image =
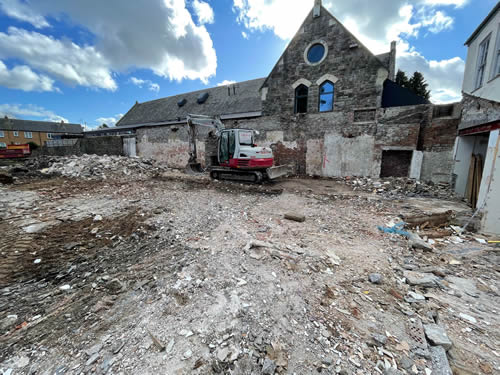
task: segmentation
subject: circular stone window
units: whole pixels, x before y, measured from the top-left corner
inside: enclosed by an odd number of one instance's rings
[[[309,63],[313,64],[317,64],[321,62],[325,56],[326,55],[326,51],[325,46],[321,43],[315,43],[308,49],[307,54],[307,59]]]

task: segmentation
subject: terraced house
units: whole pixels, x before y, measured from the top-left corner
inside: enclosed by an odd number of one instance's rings
[[[0,120],[0,148],[4,148],[10,145],[26,144],[27,143],[32,142],[42,147],[47,141],[59,138],[63,135],[71,135],[82,134],[83,132],[82,126],[78,124],[60,123],[52,122],[12,119],[5,117]]]
[[[251,128],[260,131],[259,145],[272,146],[277,164],[293,164],[296,174],[334,177],[349,176],[407,176],[440,182],[450,182],[453,163],[453,149],[460,112],[458,105],[437,107],[394,83],[396,51],[394,42],[387,54],[375,56],[331,14],[322,5],[318,0],[267,77],[136,104],[129,111],[116,126],[121,129],[134,129],[136,136],[138,154],[162,160],[172,167],[184,167],[188,159],[187,129],[184,125],[187,114],[219,115],[227,127]],[[207,133],[200,130],[199,160],[204,160],[203,140]]]

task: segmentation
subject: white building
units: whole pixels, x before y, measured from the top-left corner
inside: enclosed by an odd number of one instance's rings
[[[463,86],[463,106],[462,119],[459,129],[459,136],[456,143],[454,172],[456,176],[455,190],[459,194],[468,198],[472,205],[482,211],[482,232],[500,235],[500,139],[499,135],[500,129],[500,1],[466,42],[468,50]]]

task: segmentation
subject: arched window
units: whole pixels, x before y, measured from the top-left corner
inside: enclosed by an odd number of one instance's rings
[[[326,112],[331,111],[333,110],[334,96],[334,85],[333,83],[329,81],[325,81],[320,87],[319,94],[319,112]]]
[[[295,89],[295,113],[306,113],[307,111],[308,99],[308,87],[302,84]]]

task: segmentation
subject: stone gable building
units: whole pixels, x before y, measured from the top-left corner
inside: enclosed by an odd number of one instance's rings
[[[453,162],[453,147],[460,114],[458,105],[437,107],[394,83],[396,51],[394,42],[390,47],[390,52],[376,57],[316,0],[314,7],[306,17],[299,30],[267,77],[136,104],[129,111],[117,124],[118,129],[135,131],[139,155],[165,161],[169,166],[182,168],[187,165],[189,148],[185,121],[187,114],[219,115],[227,127],[251,128],[259,131],[258,145],[273,147],[276,164],[292,164],[297,174],[327,177],[362,176],[403,176],[439,182],[450,182]],[[198,151],[199,160],[204,160],[204,140],[209,130],[200,129]]]

